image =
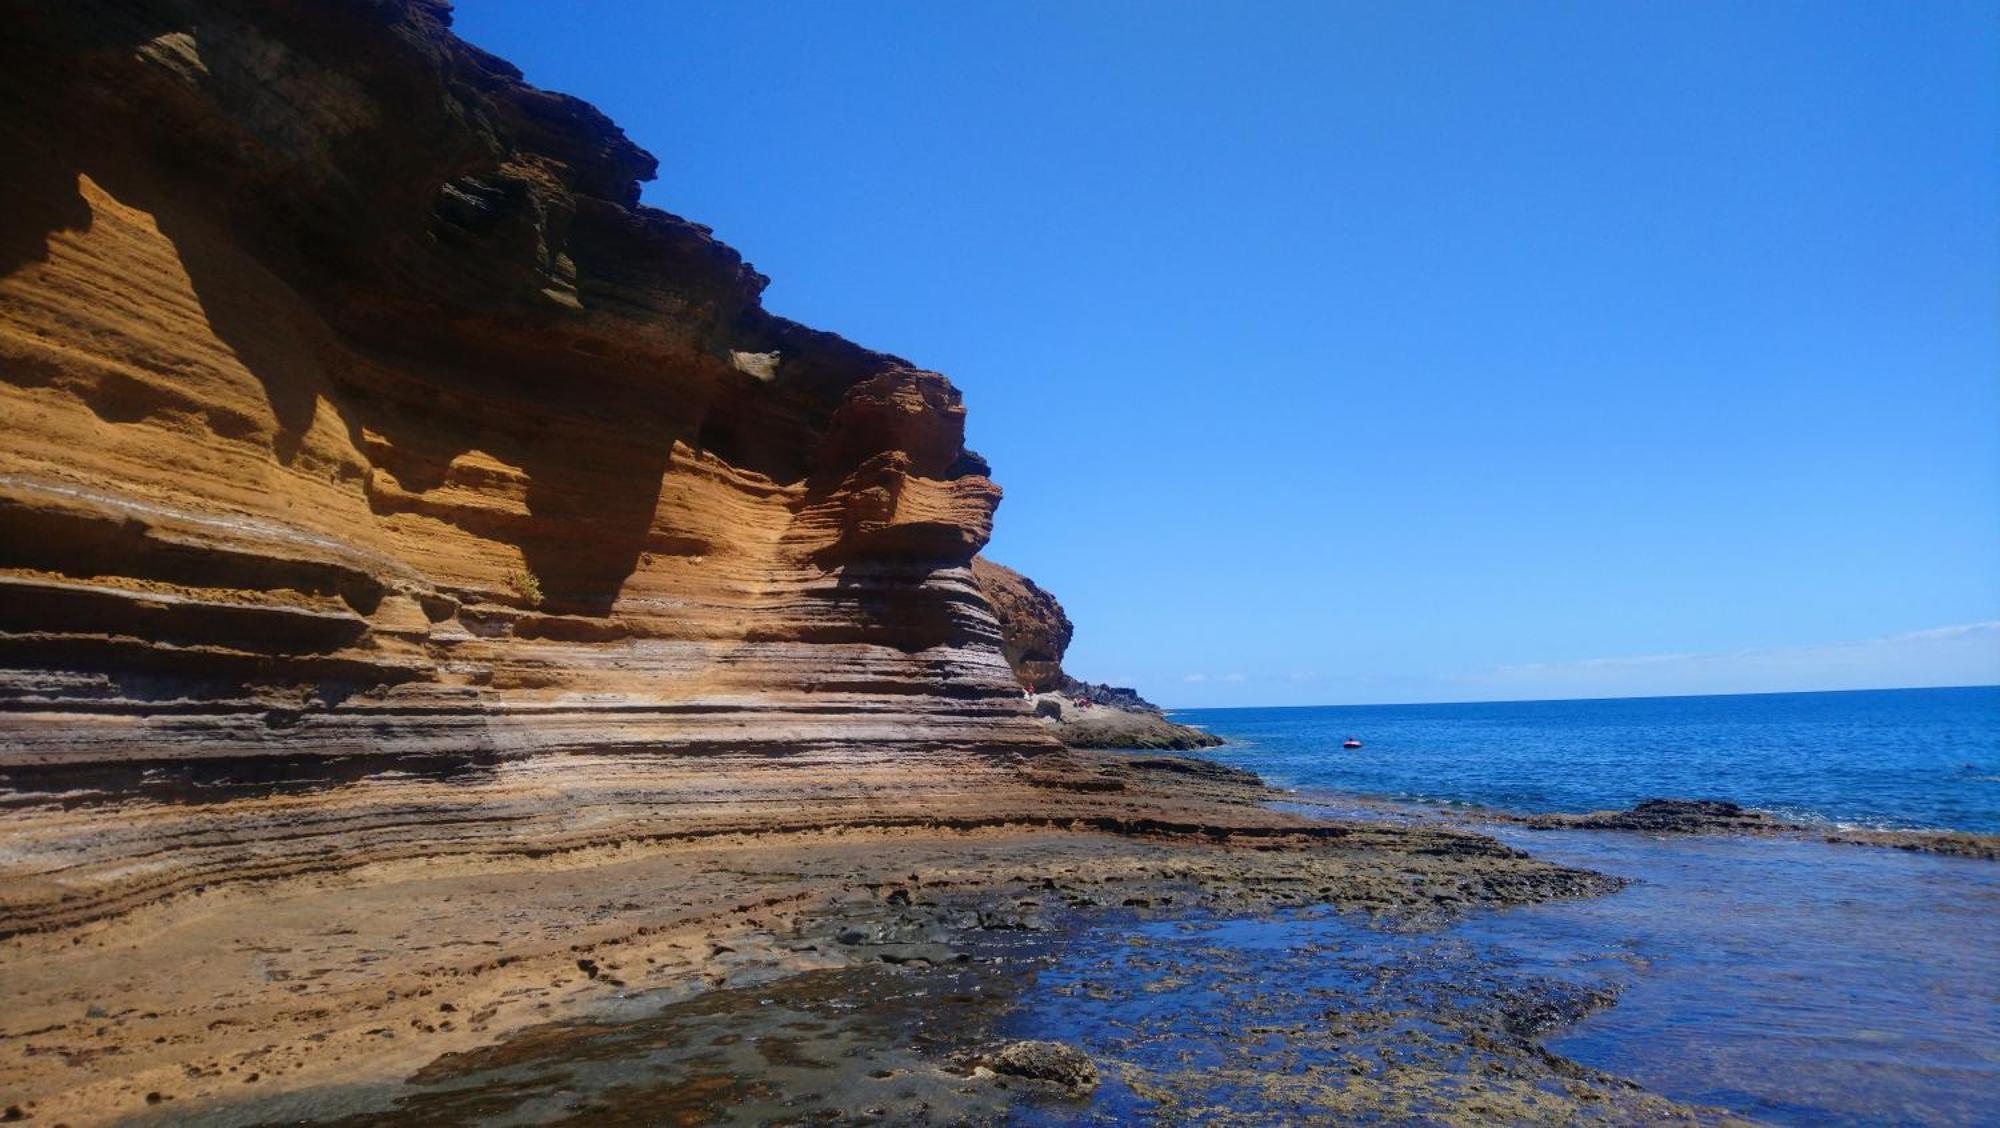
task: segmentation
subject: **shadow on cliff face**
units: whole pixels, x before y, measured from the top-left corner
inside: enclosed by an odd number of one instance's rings
[[[549,531],[524,538],[520,547],[527,564],[544,586],[544,608],[558,612],[595,616],[608,615],[628,579],[636,569],[654,521],[674,439],[670,436],[657,439],[650,448],[632,449],[610,466],[582,468],[564,461],[559,453],[532,471],[526,504],[530,512]]]
[[[90,87],[87,60],[106,55],[128,55],[140,45],[176,29],[182,21],[132,5],[115,6],[83,0],[67,5],[0,2],[0,13],[9,32],[0,41],[0,169],[0,278],[48,258],[50,236],[57,231],[88,231],[93,214],[76,185],[81,162],[67,154],[104,141],[96,126],[103,115],[103,100]]]
[[[357,360],[356,343],[338,334],[312,300],[286,288],[234,244],[212,241],[198,227],[162,220],[162,230],[173,238],[212,328],[261,384],[279,427],[273,454],[291,465],[324,399],[356,450],[369,451],[368,432],[383,437],[389,450],[427,452],[397,463],[403,486],[422,494],[449,484],[450,467],[460,455],[479,451],[523,472],[527,521],[487,525],[476,509],[440,510],[431,514],[476,535],[516,547],[543,590],[542,609],[562,614],[607,615],[641,558],[652,529],[674,442],[693,433],[654,405],[638,402],[556,348],[513,352],[449,332],[370,326],[369,359]],[[389,514],[372,494],[370,506],[381,517]]]
[[[14,127],[0,125],[0,161],[8,171],[0,179],[0,277],[8,276],[28,265],[47,261],[50,236],[57,231],[88,231],[94,216],[78,189],[75,173]]]
[[[696,438],[695,429],[671,419],[672,397],[594,388],[588,358],[566,354],[560,340],[538,355],[451,329],[452,311],[424,300],[422,280],[406,280],[408,293],[375,294],[348,272],[360,247],[384,251],[424,241],[432,216],[406,183],[383,188],[387,201],[354,231],[352,200],[324,216],[310,213],[326,190],[277,181],[231,157],[213,120],[251,111],[226,101],[241,89],[182,89],[160,79],[137,55],[147,44],[185,34],[204,51],[210,45],[170,13],[112,10],[81,2],[76,9],[29,18],[29,49],[7,49],[0,91],[11,103],[0,126],[0,153],[10,170],[0,183],[0,276],[47,262],[55,233],[89,231],[96,221],[83,182],[147,215],[172,245],[209,328],[262,387],[269,422],[218,407],[170,369],[150,369],[147,382],[100,373],[76,379],[28,365],[3,377],[17,383],[62,384],[106,423],[138,423],[171,408],[194,412],[224,438],[266,443],[279,465],[296,466],[324,402],[360,452],[370,431],[401,456],[395,472],[417,494],[442,485],[454,457],[479,450],[521,469],[529,520],[478,528],[479,515],[442,515],[475,535],[515,546],[542,582],[547,610],[590,615],[607,614],[642,555],[676,438]],[[369,323],[366,354],[335,325]],[[478,248],[469,260],[444,263],[476,275],[492,252]],[[120,85],[162,88],[153,101],[112,93]],[[379,155],[327,158],[337,167],[375,167]],[[364,135],[325,142],[341,150],[367,146]],[[395,261],[370,264],[387,280],[400,277]],[[229,65],[224,41],[209,60]]]
[[[55,803],[68,810],[110,806],[140,798],[171,804],[211,804],[249,798],[308,795],[350,786],[390,772],[425,781],[463,783],[493,779],[501,759],[494,752],[476,751],[333,756],[266,754],[186,760],[137,760],[89,764],[11,765],[0,770],[0,812]]]
[[[203,402],[197,389],[180,396],[164,371],[166,389],[102,374],[69,387],[99,418],[111,423],[138,423],[167,408],[195,406],[219,435],[241,439],[265,438],[280,465],[295,465],[323,401],[344,427],[356,450],[366,450],[364,434],[372,431],[404,455],[394,462],[397,476],[418,493],[444,485],[452,459],[467,451],[482,451],[524,471],[529,522],[505,529],[466,526],[470,533],[514,544],[544,585],[545,605],[551,611],[591,615],[607,614],[638,562],[651,528],[675,438],[694,437],[692,430],[641,404],[591,403],[587,385],[562,357],[537,370],[533,357],[484,367],[462,361],[449,367],[379,352],[363,364],[311,303],[246,251],[214,217],[183,203],[188,189],[117,158],[63,161],[32,149],[0,198],[8,205],[0,226],[0,264],[10,273],[47,260],[55,231],[89,231],[95,219],[81,187],[85,179],[119,203],[147,213],[173,247],[209,328],[261,386],[275,429]],[[53,381],[57,375],[24,369],[8,375],[16,383]]]
[[[941,570],[951,565],[946,561],[857,560],[834,566],[834,587],[813,592],[813,597],[839,609],[840,614],[827,617],[840,625],[806,633],[809,640],[841,643],[856,642],[895,648],[909,656],[966,635],[966,609],[943,588],[933,587],[929,581]]]
[[[171,243],[208,328],[260,385],[268,412],[185,373],[203,362],[163,334],[138,380],[95,371],[6,373],[75,391],[105,422],[130,423],[177,411],[219,438],[268,446],[276,462],[301,474],[351,480],[379,519],[415,512],[522,555],[552,612],[606,615],[647,551],[676,441],[783,484],[811,482],[815,506],[859,464],[876,464],[823,568],[876,559],[962,566],[986,537],[973,500],[929,519],[894,519],[904,478],[985,477],[986,466],[963,449],[963,404],[944,378],[762,312],[762,279],[705,228],[638,204],[637,177],[650,177],[655,162],[589,106],[520,85],[518,71],[450,39],[432,5],[319,3],[309,0],[77,0],[24,13],[0,50],[0,92],[22,173],[9,175],[0,270],[46,259],[52,231],[89,229],[95,188],[148,215]],[[471,453],[506,464],[506,506],[463,478],[494,470]]]
[[[185,215],[175,202],[176,193],[113,158],[64,164],[42,154],[22,193],[31,197],[17,210],[9,199],[4,242],[6,273],[48,259],[50,237],[58,230],[88,232],[96,222],[82,188],[86,179],[118,202],[147,213],[174,247],[210,327],[260,383],[276,428],[270,445],[280,464],[291,465],[314,421],[318,399],[333,396],[318,338],[326,336],[278,280],[204,224]],[[112,423],[138,422],[165,408],[200,402],[101,374],[91,391],[75,389],[97,416]],[[245,438],[255,431],[255,423],[228,412],[205,411],[209,425],[226,437]]]
[[[164,186],[145,174],[141,139],[126,132],[119,106],[93,65],[114,58],[131,67],[139,47],[183,31],[183,20],[136,5],[113,8],[80,2],[72,10],[37,10],[19,21],[11,48],[0,53],[0,97],[7,98],[10,120],[0,124],[0,155],[9,171],[0,184],[0,277],[49,259],[51,238],[57,231],[88,232],[96,220],[82,186],[86,177],[116,199],[148,213],[171,240],[212,324],[235,327],[224,339],[252,372],[259,372],[278,431],[273,451],[289,465],[312,422],[316,399],[325,382],[316,357],[287,339],[297,333],[262,277],[226,286],[214,282],[243,268],[230,262],[214,239],[200,236],[181,220],[177,200],[198,198],[208,185]],[[108,422],[136,422],[171,401],[127,386],[100,383],[98,395],[84,397],[93,411]],[[228,434],[239,429],[226,423],[218,428]]]
[[[56,5],[0,2],[0,16],[8,30],[0,43],[0,169],[0,278],[48,258],[50,236],[57,231],[88,231],[94,217],[77,187],[77,162],[65,156],[63,142],[90,124],[93,109],[79,104],[87,100],[80,60],[104,51],[127,52],[170,29],[171,22],[156,14],[107,8],[84,20]]]

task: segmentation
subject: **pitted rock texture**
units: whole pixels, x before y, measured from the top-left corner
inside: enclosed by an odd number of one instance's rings
[[[700,770],[643,771],[631,756],[799,757],[803,782],[742,792],[773,802],[857,757],[893,788],[897,763],[1005,765],[1061,753],[1022,700],[970,562],[988,537],[1000,492],[964,441],[964,405],[946,378],[762,310],[763,278],[706,228],[638,202],[657,163],[590,105],[524,84],[518,70],[454,37],[438,0],[81,0],[9,6],[0,70],[0,511],[0,801],[16,806],[148,795],[174,803],[302,782],[432,778],[461,766],[568,754],[569,764],[528,775],[530,796],[615,794],[561,816],[604,840],[621,820],[671,824],[702,795]],[[93,842],[83,886],[66,885],[70,853],[25,845],[5,863],[10,903],[30,919],[69,918],[29,892],[111,905],[170,879],[120,872],[112,837]],[[280,870],[295,851],[341,852],[270,832],[251,853]],[[964,774],[969,783],[1014,786],[998,767]],[[312,797],[286,799],[311,823]]]
[[[1172,721],[1161,710],[1132,689],[1080,681],[1063,670],[1062,659],[1074,635],[1074,626],[1055,597],[1022,574],[980,556],[973,561],[972,574],[998,618],[1003,637],[1003,652],[1043,723],[1071,748],[1129,748],[1184,750],[1222,745],[1224,740],[1200,729]]]
[[[1935,830],[1835,827],[1800,821],[1719,799],[1650,798],[1625,809],[1572,814],[1554,813],[1523,815],[1484,811],[1475,821],[1515,823],[1539,830],[1576,829],[1624,831],[1656,835],[1675,834],[1814,837],[1833,843],[1874,846],[1987,860],[2000,860],[2000,835]]]
[[[1074,626],[1055,597],[1026,576],[981,556],[972,561],[972,574],[996,614],[1003,631],[1002,651],[1025,689],[1037,693],[1060,691],[1071,681],[1062,668],[1061,661],[1074,636]]]

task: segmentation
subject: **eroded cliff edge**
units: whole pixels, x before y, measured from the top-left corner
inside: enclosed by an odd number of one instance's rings
[[[1169,720],[1162,710],[1131,689],[1081,681],[1066,672],[1061,663],[1074,634],[1073,625],[1056,597],[1019,572],[980,556],[972,562],[972,574],[993,609],[1002,632],[1002,651],[1033,706],[1038,721],[1071,748],[1127,748],[1184,750],[1222,745],[1224,741],[1209,732]]]
[[[17,807],[5,899],[12,928],[59,922],[219,875],[369,860],[456,811],[452,840],[553,844],[612,837],[631,819],[680,828],[808,814],[802,786],[854,818],[886,817],[911,795],[1015,787],[1022,763],[1061,752],[1025,706],[969,562],[988,537],[1000,492],[964,441],[961,396],[944,377],[765,312],[764,279],[704,227],[638,202],[657,163],[590,105],[527,85],[517,70],[452,35],[448,5],[434,0],[89,0],[9,7],[0,85],[0,420],[0,800]],[[276,789],[292,804],[202,820],[175,803],[261,796]],[[771,761],[841,768],[763,784]],[[173,867],[131,863],[179,833]],[[171,800],[137,814],[109,809],[132,796]]]

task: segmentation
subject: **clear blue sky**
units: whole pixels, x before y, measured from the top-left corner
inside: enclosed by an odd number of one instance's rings
[[[594,101],[663,162],[647,202],[707,223],[772,278],[770,309],[945,372],[966,392],[973,440],[1007,491],[991,553],[1056,591],[1078,624],[1072,672],[1132,684],[1167,705],[1367,702],[2000,682],[2000,375],[2000,4],[1912,2],[1682,3],[577,3],[459,0],[459,33],[521,65],[531,81]]]

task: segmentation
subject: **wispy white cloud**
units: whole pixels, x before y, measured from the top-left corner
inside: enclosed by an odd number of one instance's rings
[[[1602,657],[1571,661],[1504,665],[1445,680],[1483,695],[1547,694],[1553,696],[1758,692],[1930,685],[2000,683],[2000,619],[1927,629],[1868,639],[1715,652]]]
[[[1994,620],[1908,632],[1891,637],[1892,640],[1919,641],[1986,637],[2000,638],[2000,620]]]
[[[1257,704],[1378,703],[1602,697],[1626,697],[2000,684],[2000,619],[1910,631],[1868,639],[1707,652],[1683,652],[1591,657],[1576,660],[1507,664],[1459,674],[1423,674],[1378,669],[1260,674],[1195,672],[1180,676],[1178,691],[1161,694],[1168,704],[1185,707]]]

